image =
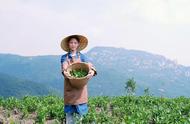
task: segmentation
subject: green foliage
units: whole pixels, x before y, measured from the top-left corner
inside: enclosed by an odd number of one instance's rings
[[[129,79],[126,83],[125,90],[126,88],[127,92],[129,95],[133,95],[135,93],[136,83],[134,79],[135,78],[133,78]]]
[[[90,97],[88,105],[89,105],[89,110],[88,114],[83,117],[82,122],[85,124],[95,122],[95,123],[116,124],[124,123],[125,124],[168,124],[172,123],[179,124],[190,124],[190,98],[181,97],[175,98],[167,98],[148,96],[130,96],[110,97],[104,96],[102,97]],[[17,99],[13,97],[7,98],[0,98],[0,107],[4,107],[2,108],[10,110],[17,108],[20,112],[25,114],[24,118],[27,118],[27,114],[36,113],[37,117],[35,118],[35,122],[41,124],[48,120],[55,119],[59,121],[58,123],[62,123],[65,118],[64,109],[63,98],[55,96],[45,96],[41,97],[33,96],[26,96],[21,99]],[[6,116],[9,117],[10,115]]]
[[[78,70],[73,70],[70,72],[71,76],[78,78],[85,77],[88,73],[88,72],[82,69],[76,69]]]
[[[148,96],[149,94],[150,96],[150,93],[149,88],[145,88],[147,89],[144,89],[144,94]]]

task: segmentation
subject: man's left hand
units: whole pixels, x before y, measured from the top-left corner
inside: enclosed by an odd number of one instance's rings
[[[91,79],[94,75],[94,71],[92,70],[90,70],[87,76],[88,79]]]

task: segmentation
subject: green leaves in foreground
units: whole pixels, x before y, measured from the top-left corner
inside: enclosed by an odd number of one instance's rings
[[[97,123],[114,124],[126,123],[127,124],[169,124],[173,123],[178,124],[190,124],[190,98],[181,97],[177,98],[164,98],[149,96],[131,96],[109,97],[103,96],[101,97],[94,97],[89,98],[89,110],[88,114],[83,117],[82,123],[87,124],[93,122]],[[22,116],[23,117],[19,119],[27,119],[32,113],[37,115],[32,119],[37,123],[43,124],[49,120],[57,119],[57,123],[61,123],[65,120],[63,98],[55,96],[45,96],[41,97],[33,96],[26,96],[21,99],[17,99],[13,97],[7,98],[0,98],[0,107],[9,112],[7,117],[11,116],[11,110],[17,109]]]

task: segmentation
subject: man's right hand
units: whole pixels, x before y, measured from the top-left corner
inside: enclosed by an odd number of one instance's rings
[[[66,78],[70,77],[71,75],[66,71],[63,72],[63,73]]]

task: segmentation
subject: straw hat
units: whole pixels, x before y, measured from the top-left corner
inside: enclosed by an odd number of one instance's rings
[[[84,47],[85,49],[88,44],[88,40],[85,36],[79,35],[72,35],[65,37],[61,42],[61,47],[63,50],[68,52],[69,50],[68,42],[71,38],[75,38],[79,39],[79,44],[78,51],[80,51],[84,49]]]

